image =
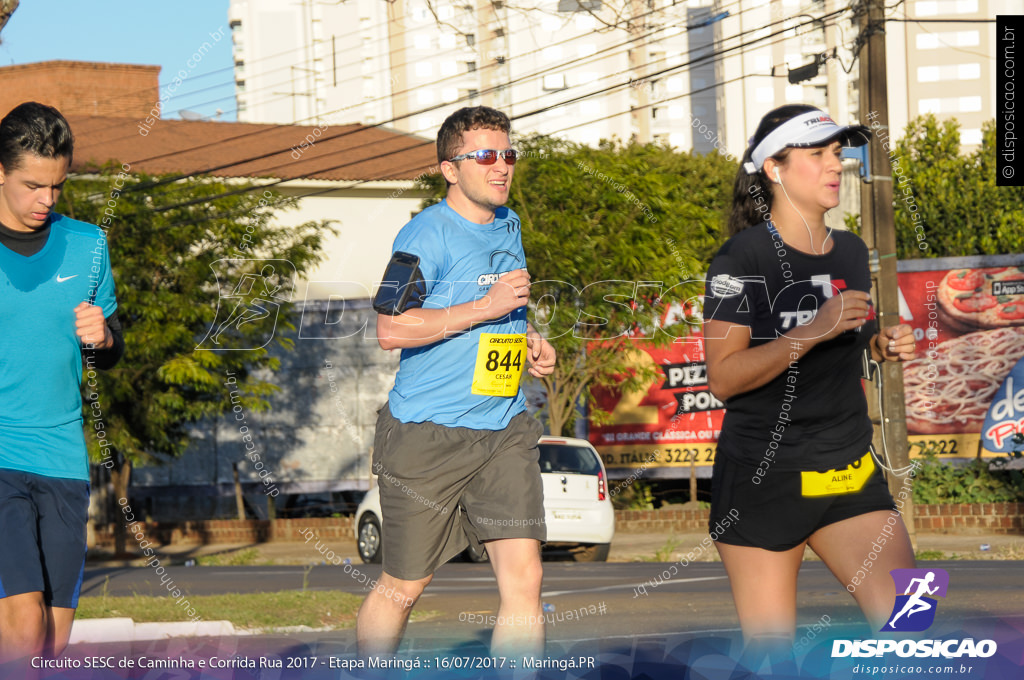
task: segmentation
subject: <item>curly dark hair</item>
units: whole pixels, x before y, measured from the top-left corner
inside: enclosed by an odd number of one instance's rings
[[[437,136],[437,156],[439,164],[455,156],[463,141],[462,137],[465,132],[476,129],[484,129],[497,130],[508,134],[512,126],[507,115],[500,111],[486,106],[477,106],[461,108],[448,116],[442,124]]]

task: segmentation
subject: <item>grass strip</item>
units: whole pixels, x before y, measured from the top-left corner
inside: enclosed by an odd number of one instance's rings
[[[340,629],[354,626],[356,614],[366,596],[336,591],[306,591],[279,592],[185,596],[202,620],[227,620],[237,627],[249,629],[258,628],[264,629],[297,626]],[[191,620],[175,598],[137,595],[80,597],[76,618],[97,618],[128,617],[137,622],[170,622]],[[429,618],[429,613],[413,611],[413,620]]]

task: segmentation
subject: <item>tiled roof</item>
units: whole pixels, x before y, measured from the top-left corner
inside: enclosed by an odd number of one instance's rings
[[[76,140],[73,169],[77,171],[112,161],[129,164],[133,171],[155,174],[208,174],[221,177],[270,177],[280,179],[311,179],[343,181],[398,180],[413,179],[437,165],[434,141],[388,129],[354,124],[326,127],[197,121],[157,120],[149,127],[144,120],[90,116],[68,116]]]

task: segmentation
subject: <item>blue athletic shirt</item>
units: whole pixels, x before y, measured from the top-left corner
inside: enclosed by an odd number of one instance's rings
[[[0,400],[9,407],[0,410],[0,469],[10,469],[52,477],[89,481],[80,387],[83,370],[81,343],[76,333],[74,307],[96,295],[93,304],[101,307],[105,318],[117,309],[105,234],[99,227],[52,213],[50,235],[42,250],[27,258],[0,245],[0,317],[4,322],[0,340]]]
[[[388,397],[392,416],[403,422],[431,422],[445,426],[489,430],[503,429],[512,418],[525,410],[525,398],[521,388],[515,397],[472,395],[471,387],[480,335],[484,333],[523,334],[527,331],[526,310],[524,306],[502,318],[479,324],[469,330],[426,346],[402,350],[395,384]],[[411,253],[420,257],[420,269],[425,280],[427,296],[422,307],[440,309],[482,298],[501,274],[526,267],[518,216],[509,208],[499,207],[491,224],[477,224],[462,217],[443,201],[424,210],[406,224],[395,239],[393,250]]]

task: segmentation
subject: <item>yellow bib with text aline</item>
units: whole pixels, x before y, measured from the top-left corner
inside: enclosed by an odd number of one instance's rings
[[[862,458],[855,461],[845,468],[823,472],[805,471],[801,473],[802,483],[802,496],[807,497],[815,497],[846,494],[860,491],[865,485],[875,470],[872,454],[868,452]]]
[[[526,360],[527,341],[525,335],[484,333],[480,337],[471,390],[472,394],[486,396],[513,397],[517,395]]]

